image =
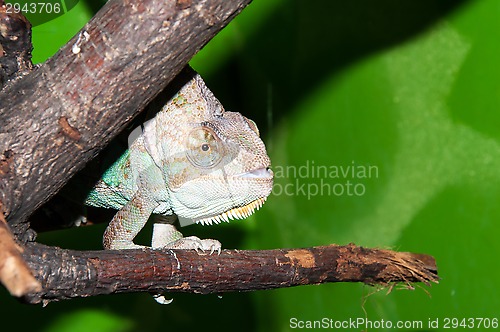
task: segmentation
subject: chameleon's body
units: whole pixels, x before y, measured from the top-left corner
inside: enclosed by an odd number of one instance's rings
[[[151,214],[174,217],[169,219],[174,222],[176,215],[181,222],[191,222],[209,224],[235,218],[244,218],[262,205],[272,189],[273,174],[269,169],[270,161],[255,124],[238,113],[225,111],[198,74],[193,73],[192,78],[162,109],[154,118],[146,123],[141,134],[134,141],[129,148],[105,173],[86,199],[86,205],[110,208],[119,210],[110,223],[104,235],[104,248],[109,249],[124,249],[141,247],[133,244],[133,239],[146,223]],[[201,240],[195,236],[184,238],[164,216],[162,222],[154,225],[152,246],[159,248],[175,248],[220,251],[220,243],[215,240]]]

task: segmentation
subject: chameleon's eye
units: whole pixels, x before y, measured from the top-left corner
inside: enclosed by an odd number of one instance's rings
[[[217,165],[224,155],[224,148],[222,143],[215,134],[212,129],[205,127],[199,127],[192,130],[187,137],[186,146],[186,156],[193,165],[204,168],[211,168]]]

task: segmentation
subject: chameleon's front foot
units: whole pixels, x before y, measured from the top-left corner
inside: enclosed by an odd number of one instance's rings
[[[195,250],[199,253],[202,252],[206,252],[210,251],[210,254],[217,252],[219,255],[221,251],[221,244],[218,240],[210,239],[201,239],[195,236],[188,236],[165,245],[161,248],[168,249],[191,249]]]
[[[210,252],[211,255],[216,251],[219,255],[221,251],[221,244],[219,241],[212,239],[200,239],[195,236],[184,237],[180,232],[176,230],[174,226],[170,224],[154,223],[153,229],[152,248],[159,249],[190,249],[195,250],[198,252]]]

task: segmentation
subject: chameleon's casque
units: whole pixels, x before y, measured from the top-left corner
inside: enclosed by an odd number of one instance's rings
[[[86,205],[119,209],[104,234],[104,246],[108,249],[136,248],[133,239],[143,227],[151,214],[178,217],[182,224],[191,223],[211,224],[229,220],[245,218],[261,207],[272,190],[273,178],[269,159],[255,123],[238,113],[226,112],[198,74],[193,73],[191,78],[154,118],[146,123],[142,132],[133,142],[127,151],[107,170],[86,199]],[[152,247],[195,249],[220,251],[220,243],[215,240],[201,240],[196,237],[183,237],[165,217],[156,219],[163,224],[154,224]]]

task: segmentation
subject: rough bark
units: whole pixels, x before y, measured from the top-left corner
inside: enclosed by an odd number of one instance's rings
[[[129,292],[188,292],[205,294],[268,289],[332,282],[358,282],[387,285],[397,282],[438,282],[437,269],[433,258],[431,256],[385,250],[363,248],[354,245],[340,246],[334,245],[300,249],[286,249],[251,251],[247,250],[224,250],[221,254],[203,255],[187,250],[138,250],[116,251],[73,251],[33,244],[26,246],[23,256],[35,275],[42,284],[43,291],[29,293],[22,299],[29,303],[35,303],[105,294]]]
[[[100,150],[173,79],[199,49],[206,43],[252,0],[220,0],[180,1],[141,0],[110,0],[78,34],[55,55],[37,69],[22,78],[15,80],[0,92],[0,201],[13,232],[20,238],[28,240],[26,218],[38,207],[47,200]]]

